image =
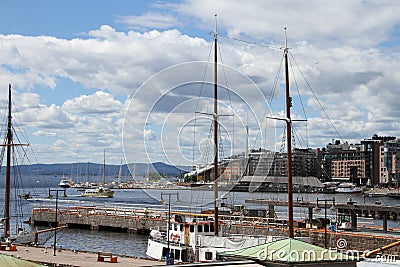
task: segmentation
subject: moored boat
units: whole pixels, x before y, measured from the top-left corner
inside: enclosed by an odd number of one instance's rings
[[[88,197],[105,198],[109,198],[113,197],[114,193],[115,192],[110,189],[105,187],[100,186],[96,188],[89,188],[82,192],[81,196],[84,197]]]
[[[361,193],[363,192],[363,188],[355,185],[356,184],[350,183],[340,183],[337,187],[335,191],[337,193],[345,193],[349,194],[354,193]]]
[[[168,251],[175,262],[211,262],[217,260],[217,253],[245,248],[257,245],[264,244],[273,240],[273,236],[258,236],[240,235],[218,236],[214,236],[214,219],[207,216],[201,217],[194,217],[175,214],[169,221],[170,229],[152,229],[148,242],[146,254],[152,258],[160,260],[167,259]]]
[[[71,181],[72,180],[68,179],[62,178],[64,179],[61,179],[58,185],[58,186],[63,188],[67,188],[71,187]]]
[[[386,197],[387,196],[391,198],[400,199],[400,192],[398,191],[396,192],[391,192],[387,193]]]

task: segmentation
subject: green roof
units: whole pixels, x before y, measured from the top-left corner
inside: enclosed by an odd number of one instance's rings
[[[324,262],[347,261],[355,261],[355,259],[352,255],[340,253],[333,249],[326,249],[295,239],[287,238],[281,240],[234,251],[219,253],[218,255],[222,256],[240,258],[250,259],[258,261],[263,261],[289,263]]]
[[[5,267],[34,267],[45,266],[43,265],[42,265],[24,260],[16,258],[17,257],[10,256],[3,254],[0,253],[0,266]]]

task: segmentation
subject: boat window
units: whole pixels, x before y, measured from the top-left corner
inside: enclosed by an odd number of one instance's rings
[[[214,232],[214,224],[211,224],[210,227],[210,232]]]
[[[187,262],[188,260],[187,250],[182,250],[182,259],[181,257],[182,262]]]
[[[163,248],[162,253],[162,257],[166,257],[168,250],[168,248],[164,247]]]
[[[198,225],[198,230],[199,234],[201,232],[203,232],[203,228],[202,225]]]
[[[194,232],[194,225],[190,225],[190,232]]]
[[[176,249],[174,250],[175,252],[175,256],[173,257],[177,260],[181,259],[180,258],[180,250]]]
[[[205,259],[208,260],[212,260],[212,252],[205,252]]]
[[[175,221],[179,223],[182,223],[183,221],[181,216],[179,215],[175,215]]]
[[[210,232],[210,228],[208,224],[204,225],[204,232]]]
[[[184,228],[182,223],[180,226],[180,231],[183,231],[183,227]]]
[[[177,231],[177,226],[178,225],[174,224],[174,230]]]

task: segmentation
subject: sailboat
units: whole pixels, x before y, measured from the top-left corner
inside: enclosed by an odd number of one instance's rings
[[[11,228],[10,218],[17,216],[17,214],[11,215],[11,176],[12,168],[11,164],[13,157],[14,147],[19,146],[27,146],[27,144],[18,144],[14,143],[13,136],[12,114],[11,89],[11,84],[9,84],[8,97],[8,112],[7,127],[7,131],[4,144],[0,146],[5,147],[6,151],[6,174],[5,179],[6,179],[4,207],[4,230],[0,240],[5,241],[11,241],[15,244],[29,244],[35,242],[35,234],[27,231],[22,228],[23,227],[18,227],[16,236],[11,236],[10,228]],[[27,199],[30,197],[29,193],[21,193],[19,197],[23,199]]]
[[[216,261],[218,252],[230,251],[251,246],[260,245],[273,240],[273,236],[256,236],[244,235],[224,236],[219,232],[218,187],[219,168],[218,151],[218,145],[214,145],[213,174],[213,181],[212,186],[214,191],[213,214],[186,214],[175,212],[171,219],[170,212],[170,202],[167,220],[168,224],[166,229],[153,229],[151,230],[146,253],[149,257],[154,258],[159,260],[166,259],[168,265],[174,262],[209,262]],[[218,105],[217,97],[218,89],[217,76],[218,72],[217,49],[218,42],[217,27],[215,23],[214,38],[214,101],[213,124],[213,134],[214,144],[218,144]]]
[[[105,163],[105,150],[104,152],[103,171],[103,183],[95,188],[90,188],[83,191],[81,195],[83,197],[88,197],[105,198],[109,198],[113,197],[114,193],[114,191],[107,187],[106,188],[105,175],[106,166]]]

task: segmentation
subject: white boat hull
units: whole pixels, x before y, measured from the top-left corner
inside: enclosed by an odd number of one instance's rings
[[[88,189],[83,192],[81,196],[84,197],[88,197],[105,198],[109,198],[113,197],[114,193],[115,192],[107,188],[105,188],[99,187],[101,188],[92,189]]]
[[[149,257],[159,260],[165,260],[168,249],[168,245],[167,242],[163,242],[149,238],[146,253]],[[174,259],[175,263],[187,262],[191,262],[188,258],[190,247],[186,246],[172,242],[171,241],[169,245],[170,251],[174,252]]]
[[[355,193],[359,193],[363,192],[363,189],[361,188],[338,188],[334,191],[337,193],[345,193],[350,194]]]
[[[88,197],[105,198],[109,198],[113,197],[114,193],[115,192],[99,193],[87,193],[83,192],[81,196],[84,197]]]

